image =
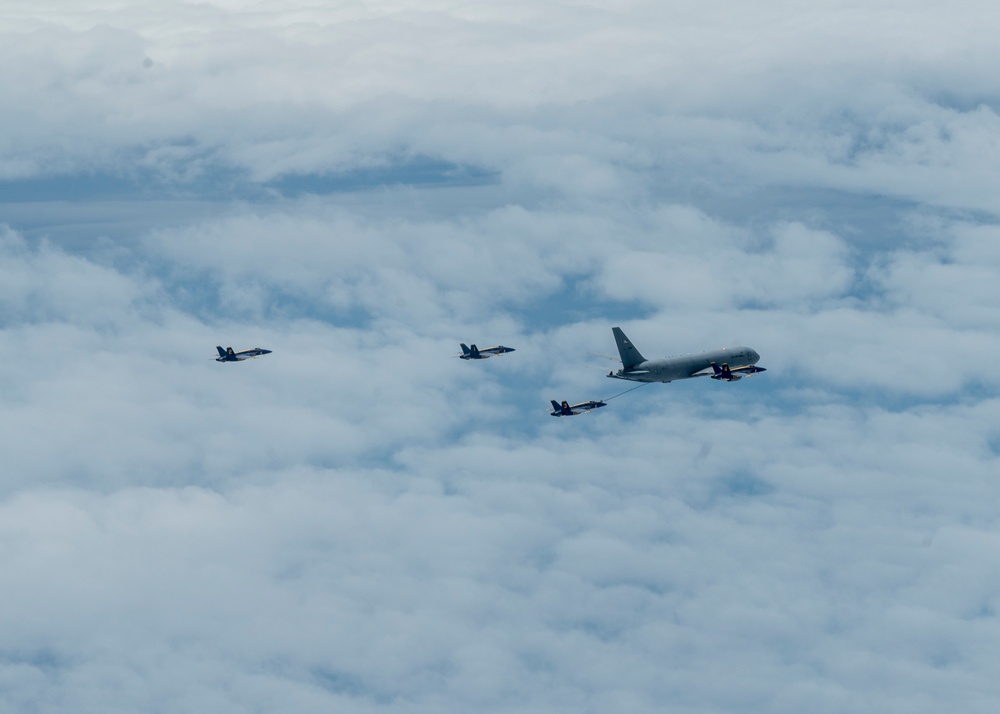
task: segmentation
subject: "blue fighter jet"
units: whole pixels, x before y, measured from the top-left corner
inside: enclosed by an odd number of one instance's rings
[[[595,409],[606,406],[606,402],[602,401],[590,401],[569,405],[567,401],[563,401],[561,405],[554,400],[550,400],[554,410],[549,415],[556,417],[577,415],[590,412]]]
[[[219,356],[216,360],[218,362],[232,362],[243,361],[249,359],[253,359],[263,355],[269,354],[273,351],[255,347],[255,348],[234,352],[232,346],[224,349],[220,346],[216,346]]]
[[[474,344],[470,347],[464,343],[460,343],[463,353],[459,357],[464,360],[470,360],[485,359],[490,357],[515,351],[514,348],[507,347],[500,345],[492,347],[480,349]]]

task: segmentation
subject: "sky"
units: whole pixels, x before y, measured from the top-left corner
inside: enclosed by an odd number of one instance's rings
[[[996,9],[986,2],[779,0],[771,3],[550,0],[284,2],[276,0],[4,0],[0,15],[0,275],[0,573],[0,712],[346,712],[371,713],[671,711],[679,714],[997,711],[1000,652],[1000,377],[991,362],[1000,349],[1000,103]],[[620,325],[647,358],[749,344],[768,372],[733,384],[693,379],[619,395],[611,327]],[[605,409],[573,419],[549,417],[549,401],[613,398]],[[474,363],[455,359],[460,342],[516,347],[516,353]],[[214,363],[215,345],[273,349],[267,357],[237,364]]]

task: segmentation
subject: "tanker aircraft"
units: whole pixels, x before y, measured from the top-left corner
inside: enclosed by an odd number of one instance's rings
[[[514,348],[507,347],[500,345],[492,347],[480,349],[474,344],[470,347],[463,343],[461,343],[463,354],[459,355],[460,358],[465,360],[476,359],[486,359],[490,357],[515,351]]]
[[[707,376],[717,380],[731,382],[766,370],[755,365],[761,357],[754,349],[744,346],[728,347],[706,352],[649,360],[644,358],[619,327],[614,327],[613,331],[622,363],[622,369],[610,372],[607,377],[642,382],[669,382],[682,379]]]
[[[590,401],[569,405],[567,401],[563,401],[561,405],[554,400],[550,400],[554,410],[549,415],[556,417],[577,415],[590,412],[595,409],[606,406],[606,402],[602,401]]]
[[[232,346],[224,349],[220,346],[216,346],[219,356],[216,360],[218,362],[230,362],[243,361],[249,359],[253,359],[263,355],[269,354],[273,351],[255,347],[255,348],[234,352]]]

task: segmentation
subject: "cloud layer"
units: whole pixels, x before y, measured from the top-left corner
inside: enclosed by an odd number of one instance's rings
[[[0,483],[0,556],[7,579],[0,664],[4,709],[48,711],[538,711],[994,711],[997,626],[995,482],[1000,444],[998,381],[988,359],[998,351],[994,37],[978,2],[941,10],[887,2],[870,9],[832,0],[749,9],[733,3],[689,9],[650,3],[367,3],[288,9],[285,3],[9,3],[0,58],[24,70],[0,76],[0,320],[5,468]],[[696,379],[615,396],[629,386],[609,379],[612,325],[621,325],[647,357],[749,343],[769,372],[736,385]],[[548,418],[547,400],[607,398],[610,407],[577,420]],[[474,364],[453,358],[459,342],[514,345],[516,353]],[[272,356],[236,365],[213,362],[214,345],[273,348]]]

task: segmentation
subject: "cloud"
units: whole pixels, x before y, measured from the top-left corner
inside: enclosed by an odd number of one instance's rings
[[[1000,440],[994,355],[996,246],[993,168],[995,42],[978,2],[940,10],[895,3],[865,9],[835,2],[680,8],[651,3],[364,4],[289,8],[286,3],[52,3],[12,4],[0,58],[25,70],[2,77],[0,200],[0,416],[6,467],[0,480],[0,556],[7,579],[0,675],[10,706],[43,710],[526,711],[793,711],[993,709],[997,584],[990,565],[998,531],[992,498]],[[588,352],[614,352],[610,326],[621,325],[647,357],[748,343],[769,371],[733,385],[694,379],[627,393]],[[550,419],[546,400],[605,398],[609,408],[579,419]],[[516,353],[474,364],[452,358],[460,341],[512,345]],[[251,363],[216,364],[214,345],[274,349]]]
[[[637,3],[627,12],[603,12],[577,6],[520,6],[458,13],[450,7],[288,8],[274,5],[192,6],[178,3],[156,14],[161,24],[152,27],[140,4],[82,12],[65,6],[5,44],[8,61],[30,67],[31,74],[7,78],[6,153],[4,174],[10,178],[120,170],[123,158],[182,184],[219,166],[244,171],[255,183],[294,173],[337,171],[365,166],[402,150],[505,172],[525,196],[542,189],[587,197],[643,187],[651,165],[737,185],[788,185],[797,181],[989,210],[984,183],[959,169],[945,185],[935,177],[952,168],[956,154],[988,174],[992,109],[986,77],[991,40],[974,23],[929,11],[917,14],[892,10],[864,15],[836,4],[748,13],[729,7],[730,25],[709,14]],[[942,61],[942,46],[963,36],[964,66]],[[966,99],[948,104],[940,97],[957,87]]]
[[[663,213],[663,222],[654,227],[661,237],[659,250],[627,252],[610,258],[600,283],[609,294],[619,299],[640,299],[663,307],[725,309],[731,307],[780,305],[787,308],[806,307],[824,299],[841,298],[850,293],[854,280],[848,247],[838,236],[812,230],[800,224],[775,225],[768,236],[758,237],[725,225],[715,224],[702,215],[691,215],[690,209],[679,207]]]

